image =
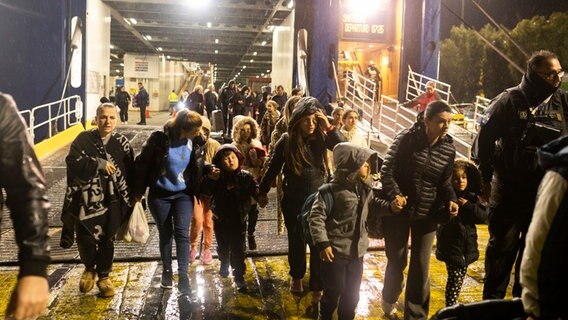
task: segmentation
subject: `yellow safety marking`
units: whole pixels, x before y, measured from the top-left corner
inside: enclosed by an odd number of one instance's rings
[[[40,142],[34,146],[34,150],[38,158],[41,159],[46,156],[58,150],[62,147],[72,142],[81,132],[85,130],[81,124],[77,124],[64,131],[59,133],[52,137],[47,139]],[[92,127],[89,122],[86,129],[90,129]]]

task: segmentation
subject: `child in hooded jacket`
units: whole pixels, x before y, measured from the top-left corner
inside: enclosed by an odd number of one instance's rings
[[[313,241],[317,248],[322,261],[321,270],[323,282],[323,296],[320,303],[320,318],[324,320],[331,319],[334,312],[338,306],[338,319],[353,319],[359,299],[359,292],[363,269],[363,257],[367,250],[369,242],[367,231],[367,218],[369,214],[387,215],[399,213],[402,208],[402,199],[396,198],[390,203],[375,196],[372,190],[372,174],[378,172],[378,153],[372,150],[347,142],[337,144],[333,150],[333,155],[336,169],[332,182],[328,185],[333,198],[332,207],[326,209],[326,203],[321,193],[316,197],[310,213],[309,226]]]
[[[479,259],[476,224],[486,224],[488,219],[488,213],[478,202],[478,196],[481,192],[481,174],[474,164],[466,160],[456,160],[454,166],[451,182],[458,198],[459,212],[457,216],[452,218],[446,223],[439,226],[437,232],[436,258],[446,263],[448,276],[445,295],[446,306],[451,306],[457,303],[468,265]]]
[[[247,171],[242,169],[243,157],[235,145],[223,144],[213,158],[212,163],[221,170],[219,177],[215,180],[208,177],[204,183],[205,193],[211,195],[211,208],[213,212],[214,230],[218,246],[218,255],[221,263],[220,270],[220,275],[226,278],[229,274],[229,266],[233,267],[233,275],[236,286],[240,292],[245,292],[247,288],[244,279],[246,269],[245,262],[245,237],[247,222],[247,217],[251,207],[251,199],[258,199],[258,187],[252,175]]]

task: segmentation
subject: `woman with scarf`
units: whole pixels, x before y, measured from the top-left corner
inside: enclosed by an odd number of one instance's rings
[[[72,144],[69,154],[66,158],[67,170],[67,185],[62,214],[63,228],[61,242],[62,248],[70,248],[73,243],[74,232],[76,232],[77,244],[81,260],[85,266],[85,270],[80,280],[80,292],[87,293],[93,289],[97,275],[97,283],[101,297],[113,297],[116,291],[108,276],[112,269],[115,236],[120,226],[130,216],[132,199],[131,194],[132,179],[134,175],[134,161],[133,150],[128,139],[124,136],[115,132],[118,116],[116,107],[110,103],[103,103],[97,108],[95,120],[98,128],[80,133]]]
[[[288,259],[291,279],[290,284],[291,292],[298,293],[303,291],[302,280],[306,271],[306,244],[297,218],[307,197],[318,190],[320,186],[328,180],[329,174],[327,149],[332,149],[337,143],[342,142],[342,138],[335,127],[330,124],[319,101],[312,97],[306,97],[299,100],[288,122],[288,133],[283,134],[275,146],[273,155],[259,186],[260,191],[259,202],[263,202],[277,175],[282,171],[284,176],[283,183],[283,190],[282,209],[287,230],[289,250]],[[323,287],[320,272],[320,260],[317,254],[311,254],[310,259],[310,289],[312,293],[312,312],[317,315]],[[317,248],[313,247],[309,252],[317,252]]]

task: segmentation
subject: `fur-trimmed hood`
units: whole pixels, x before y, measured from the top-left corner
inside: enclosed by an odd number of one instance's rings
[[[253,118],[249,117],[244,117],[238,121],[234,126],[232,132],[233,137],[233,141],[236,143],[240,143],[241,129],[248,123],[251,127],[251,141],[252,139],[256,139],[259,135],[259,128],[257,123]]]
[[[464,159],[459,159],[454,162],[456,166],[457,165],[461,165],[465,167],[465,172],[467,176],[467,184],[466,191],[473,193],[477,195],[481,194],[482,190],[482,181],[480,172],[475,164],[471,161]]]

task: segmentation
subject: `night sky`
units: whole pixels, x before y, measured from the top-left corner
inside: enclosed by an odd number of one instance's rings
[[[520,20],[532,17],[536,15],[548,16],[553,12],[568,12],[568,0],[476,0],[498,23],[503,25],[507,28],[512,29]],[[490,22],[480,10],[473,4],[471,0],[442,0],[441,17],[441,39],[448,38],[452,25],[460,25],[461,21],[445,8],[444,4],[457,14],[461,16],[462,1],[464,4],[465,21],[479,30],[483,26]]]

